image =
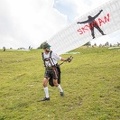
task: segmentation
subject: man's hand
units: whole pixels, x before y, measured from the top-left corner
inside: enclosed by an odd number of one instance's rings
[[[61,65],[65,62],[71,62],[73,58],[72,56],[68,57],[67,59],[63,59],[62,57],[62,61],[64,61],[58,65]]]
[[[77,24],[81,24],[81,22],[77,22]]]
[[[103,10],[100,10],[101,13]]]
[[[67,58],[66,61],[67,62],[71,62],[73,58],[72,56],[71,56]]]

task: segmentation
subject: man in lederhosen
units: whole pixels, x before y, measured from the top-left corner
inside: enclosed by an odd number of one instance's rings
[[[44,51],[42,54],[42,58],[44,63],[45,69],[45,73],[43,81],[43,85],[45,94],[45,97],[41,100],[39,101],[46,101],[50,100],[49,92],[47,84],[49,83],[51,86],[55,86],[58,87],[59,91],[60,91],[60,95],[63,96],[64,96],[64,93],[62,88],[60,84],[60,69],[58,63],[59,60],[63,61],[67,61],[67,59],[65,59],[58,55],[52,51],[50,49],[51,46],[46,42],[43,42],[41,46]]]

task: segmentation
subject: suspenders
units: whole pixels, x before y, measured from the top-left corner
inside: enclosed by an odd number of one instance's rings
[[[54,64],[54,62],[52,58],[52,51],[50,51],[49,58],[45,59],[44,57],[44,53],[42,51],[42,59],[44,63],[44,68],[45,66],[46,70],[50,68],[46,68],[50,66],[46,66],[45,61],[49,61],[49,62],[51,65],[51,67],[55,74],[57,79],[58,79],[58,84],[62,83],[61,82],[61,72],[60,67],[56,64]],[[54,86],[52,78],[52,76],[49,81],[49,85]]]
[[[43,51],[42,54],[42,59],[44,63],[44,67],[46,67],[44,58]]]
[[[54,62],[51,56],[52,56],[52,51],[50,51],[49,58],[44,59],[46,58],[44,58],[44,53],[42,51],[42,59],[44,63],[44,67],[47,67],[49,66],[46,66],[45,61],[48,61],[50,64],[52,68],[52,66],[56,66],[54,63]]]

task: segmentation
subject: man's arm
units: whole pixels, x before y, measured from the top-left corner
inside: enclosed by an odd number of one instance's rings
[[[77,24],[81,24],[88,23],[90,21],[88,20],[81,22],[77,22]]]
[[[66,61],[66,59],[65,58],[61,58],[61,61]]]
[[[66,59],[62,58],[61,57],[61,61],[67,62],[71,62],[73,58],[74,57],[70,56]]]
[[[100,14],[103,10],[100,10],[99,13],[94,16],[93,19],[96,19]]]

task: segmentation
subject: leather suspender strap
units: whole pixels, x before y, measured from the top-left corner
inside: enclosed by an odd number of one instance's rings
[[[53,66],[56,66],[51,56],[52,56],[52,51],[50,51],[50,63],[52,60]]]
[[[54,63],[54,62],[51,56],[52,56],[52,52],[51,50],[49,56],[48,60],[51,65],[52,66],[56,66]],[[44,67],[46,67],[44,55],[43,51],[42,54],[42,59],[44,63]]]
[[[44,63],[44,67],[46,67],[44,58],[43,51],[42,54],[42,59]]]

